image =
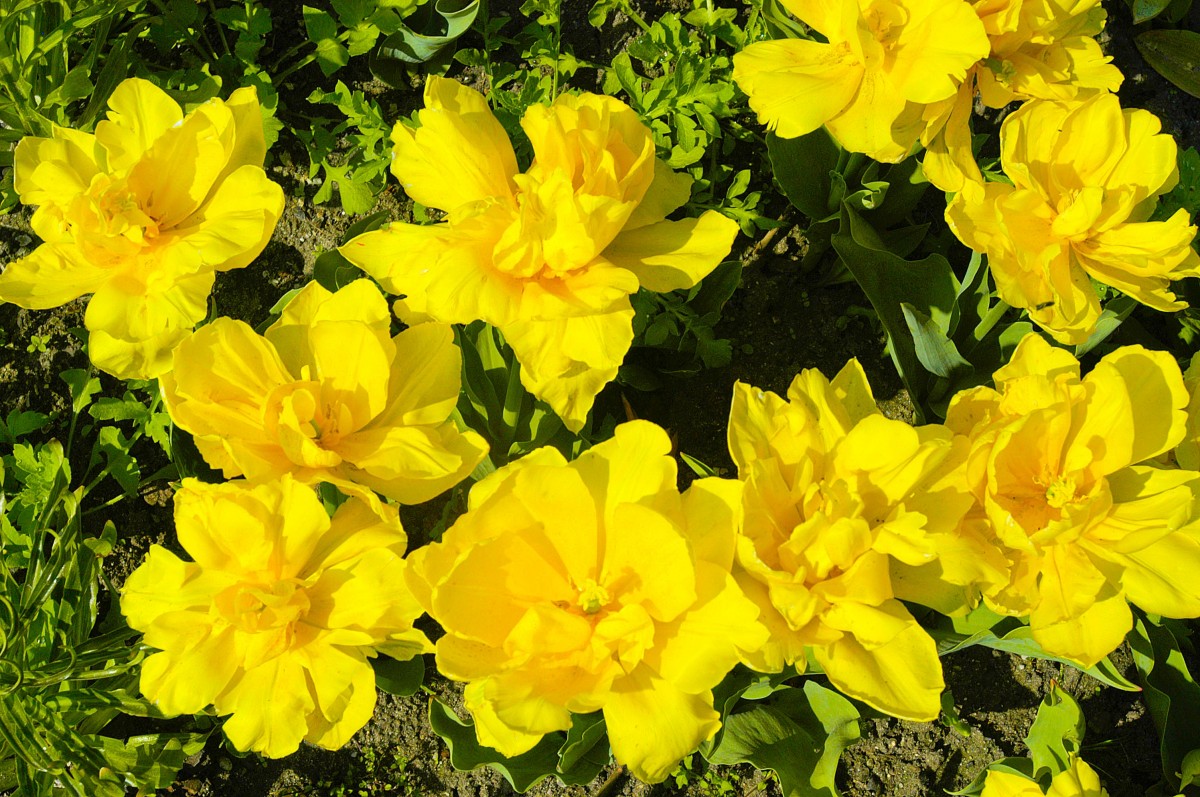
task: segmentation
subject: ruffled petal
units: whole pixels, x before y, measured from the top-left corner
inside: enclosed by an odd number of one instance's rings
[[[663,292],[690,288],[710,273],[728,254],[739,231],[738,223],[714,211],[706,211],[701,217],[679,221],[664,221],[635,229],[623,231],[603,253],[605,259],[634,273],[642,287],[655,292]]]
[[[758,115],[759,121],[782,138],[794,138],[811,132],[846,110],[854,99],[864,78],[864,69],[846,45],[824,44],[805,40],[789,39],[753,43],[734,56],[734,79],[748,96],[751,107]]]

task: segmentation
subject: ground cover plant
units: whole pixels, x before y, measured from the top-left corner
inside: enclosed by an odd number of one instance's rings
[[[1192,635],[1200,614],[1199,128],[1187,102],[1200,59],[1191,4],[940,0],[523,0],[315,0],[309,5],[253,0],[13,0],[0,14],[0,624],[0,794],[677,794],[1087,796],[1200,792],[1200,661]]]

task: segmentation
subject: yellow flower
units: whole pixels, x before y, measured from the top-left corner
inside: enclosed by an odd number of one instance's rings
[[[986,254],[1002,300],[1027,310],[1031,319],[1062,343],[1082,343],[1092,333],[1101,310],[1092,279],[1115,288],[1158,311],[1171,312],[1185,307],[1168,288],[1171,281],[1200,275],[1200,258],[1190,245],[1196,231],[1183,208],[1166,221],[1146,222],[1155,205],[1155,197],[1171,189],[1177,181],[1175,141],[1159,132],[1159,119],[1145,110],[1122,110],[1115,95],[1101,94],[1079,104],[1031,100],[1004,121],[1000,133],[1003,168],[1014,184],[972,185],[955,196],[945,214],[955,234],[969,247]]]
[[[985,600],[995,611],[1016,616],[1029,615],[1034,638],[1049,652],[1091,667],[1119,645],[1133,623],[1127,600],[1154,614],[1177,618],[1200,616],[1200,507],[1197,503],[1200,473],[1139,465],[1173,448],[1183,438],[1188,398],[1178,366],[1169,355],[1130,345],[1108,355],[1082,380],[1075,357],[1032,333],[1021,340],[1009,364],[995,373],[996,389],[978,388],[958,394],[951,403],[946,425],[972,439],[966,481],[990,520],[997,543],[1011,562],[1011,581],[985,593]]]
[[[1093,37],[1104,29],[1106,14],[1097,0],[1063,4],[1062,0],[976,0],[973,5],[990,39],[990,55],[971,70],[955,98],[943,104],[938,120],[929,125],[921,139],[928,149],[923,162],[924,174],[941,190],[951,192],[962,190],[964,180],[984,183],[972,152],[970,120],[977,95],[985,107],[1000,109],[1013,102],[1034,99],[1061,100],[1082,100],[1101,92],[1116,92],[1124,79],[1119,70],[1110,64]]]
[[[205,460],[228,478],[245,476],[252,480],[270,480],[289,473],[305,484],[328,482],[371,501],[370,489],[407,505],[427,501],[465,478],[488,451],[485,441],[472,431],[460,432],[450,417],[459,396],[461,359],[448,325],[421,324],[391,337],[387,302],[370,281],[363,278],[331,294],[314,281],[297,294],[262,338],[244,323],[222,317],[193,333],[176,348],[174,371],[161,377],[163,396],[174,423],[192,434]]]
[[[330,519],[313,491],[285,476],[283,480],[252,487],[245,482],[211,485],[188,479],[174,498],[178,541],[194,561],[184,561],[160,546],[152,546],[145,562],[128,578],[122,590],[121,607],[131,627],[143,632],[145,643],[160,650],[142,664],[141,691],[167,715],[194,714],[213,704],[219,715],[232,715],[223,728],[233,746],[278,758],[295,751],[302,739],[333,750],[345,744],[372,716],[376,698],[374,673],[367,659],[378,651],[402,660],[432,649],[427,639],[411,623],[422,611],[404,583],[406,538],[394,508],[381,504],[382,516],[352,497]]]
[[[217,272],[247,266],[264,248],[284,207],[283,193],[261,169],[265,151],[259,105],[253,88],[238,89],[227,101],[211,100],[186,115],[168,95],[143,79],[127,79],[110,96],[108,119],[97,124],[95,135],[58,127],[51,138],[26,137],[15,153],[15,187],[24,203],[39,206],[32,218],[33,230],[45,241],[30,256],[9,264],[0,277],[0,299],[31,309],[54,308],[91,292],[85,317],[91,359],[99,368],[122,378],[154,378],[170,369],[172,348],[208,313],[207,300]]]
[[[969,4],[961,0],[780,0],[789,11],[824,36],[828,43],[805,40],[780,40],[751,44],[734,57],[734,79],[747,95],[760,120],[780,137],[794,139],[824,126],[846,150],[865,153],[877,161],[897,162],[907,157],[926,125],[927,106],[953,97],[970,67],[988,54],[988,41],[983,26]]]
[[[963,586],[986,579],[989,565],[955,529],[972,502],[958,473],[964,451],[944,427],[914,428],[879,414],[862,368],[853,359],[831,383],[816,370],[805,370],[792,382],[787,399],[742,383],[736,383],[728,430],[730,451],[744,483],[742,536],[738,539],[736,577],[746,594],[759,605],[772,639],[747,659],[754,669],[777,672],[790,663],[804,668],[808,648],[838,689],[887,713],[912,720],[930,720],[938,716],[943,679],[935,644],[896,597],[890,572],[893,560],[918,573],[940,555],[942,570],[923,574]],[[931,595],[943,591],[939,584],[925,588]]]
[[[426,319],[462,324],[481,319],[501,329],[520,362],[524,387],[549,404],[572,430],[581,429],[596,394],[614,377],[633,339],[630,296],[641,287],[659,292],[691,287],[718,265],[730,250],[738,225],[714,211],[681,222],[664,219],[689,199],[691,181],[656,159],[652,136],[631,108],[611,97],[561,95],[551,107],[531,106],[521,123],[534,148],[534,163],[520,174],[510,141],[481,94],[452,80],[430,77],[418,130],[396,124],[392,170],[415,202],[447,212],[447,222],[428,226],[398,223],[347,242],[340,252],[391,291],[405,296],[396,309],[405,322]]]
[[[467,511],[439,542],[411,555],[410,585],[429,613],[447,630],[437,644],[437,669],[452,679],[468,682],[464,697],[480,742],[512,757],[531,749],[546,733],[570,728],[571,714],[602,710],[615,757],[645,781],[658,782],[720,726],[711,691],[739,660],[739,650],[759,646],[767,634],[756,621],[757,609],[740,592],[730,574],[735,538],[737,482],[718,479],[699,480],[681,497],[667,435],[652,423],[636,421],[616,427],[615,437],[592,448],[569,464],[552,447],[540,448],[473,486]]]
[[[1019,775],[995,770],[988,771],[980,797],[1053,797],[1108,797],[1108,792],[1103,788],[1096,772],[1084,761],[1072,754],[1069,767],[1053,776],[1049,791],[1044,792],[1035,781]]]

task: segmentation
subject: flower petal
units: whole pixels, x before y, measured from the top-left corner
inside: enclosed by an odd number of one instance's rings
[[[675,221],[664,221],[635,229],[623,231],[603,253],[605,259],[634,273],[642,287],[655,292],[662,292],[690,288],[710,273],[728,254],[739,231],[737,223],[714,211],[707,211],[698,218]]]
[[[752,43],[734,56],[734,79],[748,96],[751,107],[758,115],[759,121],[781,138],[794,138],[812,132],[846,109],[854,99],[864,78],[864,68],[851,53],[849,47],[795,39]]]

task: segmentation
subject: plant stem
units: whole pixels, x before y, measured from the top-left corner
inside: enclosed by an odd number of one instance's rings
[[[649,32],[651,28],[644,18],[633,9],[630,0],[620,0],[621,7],[626,16],[645,32]]]

